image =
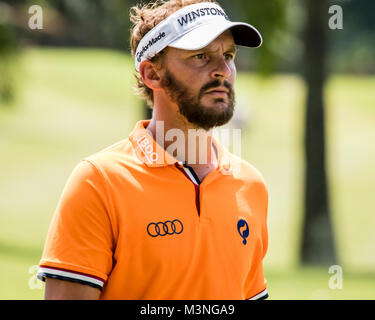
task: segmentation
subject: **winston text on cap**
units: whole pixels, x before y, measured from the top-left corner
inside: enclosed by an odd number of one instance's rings
[[[229,20],[229,18],[225,13],[225,12],[219,9],[215,8],[203,8],[192,11],[179,19],[178,20],[179,24],[182,26],[189,23],[195,21],[196,18],[202,17],[208,15],[218,15],[222,16],[227,20]]]

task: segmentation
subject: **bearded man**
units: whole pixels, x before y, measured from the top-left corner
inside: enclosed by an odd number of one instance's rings
[[[263,260],[268,246],[267,223],[268,192],[261,174],[252,165],[227,151],[212,135],[212,130],[229,122],[233,115],[235,103],[234,84],[236,76],[235,58],[237,46],[256,47],[261,45],[262,39],[258,31],[247,23],[231,22],[222,8],[215,1],[184,0],[169,0],[131,8],[131,19],[134,25],[131,31],[131,46],[135,64],[138,91],[153,109],[152,119],[139,121],[128,138],[80,161],[72,173],[64,189],[50,227],[38,274],[39,279],[46,281],[45,299],[176,299],[180,300],[219,299],[264,299],[268,297],[263,269]]]

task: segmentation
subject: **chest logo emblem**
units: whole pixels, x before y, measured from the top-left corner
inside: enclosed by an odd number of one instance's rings
[[[147,233],[152,237],[164,236],[168,235],[181,234],[183,231],[183,226],[182,222],[176,219],[172,221],[169,220],[164,222],[151,223],[147,225]]]
[[[249,235],[249,228],[248,224],[244,219],[240,219],[237,224],[237,228],[238,232],[243,239],[243,244],[245,245],[247,244],[247,240],[246,239]]]

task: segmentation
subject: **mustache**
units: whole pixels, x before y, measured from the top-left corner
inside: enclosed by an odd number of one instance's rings
[[[234,96],[234,91],[232,85],[226,80],[223,82],[219,80],[215,80],[213,81],[208,83],[201,88],[200,93],[200,98],[207,90],[212,89],[218,87],[223,86],[227,88],[229,92],[229,96],[232,97]]]

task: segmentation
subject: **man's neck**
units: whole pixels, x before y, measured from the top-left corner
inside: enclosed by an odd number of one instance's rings
[[[214,146],[212,134],[212,130],[208,131],[198,128],[188,123],[182,116],[176,119],[158,119],[157,113],[154,113],[153,117],[147,128],[152,134],[154,138],[162,147],[179,161],[193,168],[201,181],[208,173],[217,168],[218,162],[218,157],[216,148]]]

